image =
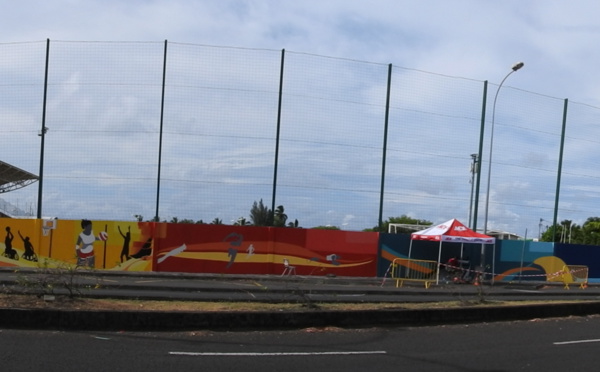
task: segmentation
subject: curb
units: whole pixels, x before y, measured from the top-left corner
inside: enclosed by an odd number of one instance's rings
[[[358,328],[382,326],[407,327],[506,321],[573,316],[584,316],[600,314],[600,301],[543,305],[487,306],[441,309],[423,309],[419,310],[395,309],[348,311],[322,311],[318,310],[267,312],[167,312],[145,311],[83,311],[44,309],[0,309],[0,328],[22,329],[80,330],[95,331],[178,331],[206,329],[235,331],[244,330],[257,330],[295,329],[311,327],[351,327]]]

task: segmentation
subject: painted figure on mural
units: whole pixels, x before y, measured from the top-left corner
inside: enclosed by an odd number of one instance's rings
[[[95,257],[93,243],[97,240],[106,240],[107,236],[105,232],[102,232],[103,235],[96,237],[93,232],[92,227],[92,221],[84,219],[81,222],[82,232],[78,236],[75,248],[77,256],[77,266],[83,266],[93,268],[95,267]]]
[[[15,259],[18,260],[18,255],[16,251],[12,247],[12,240],[14,239],[14,235],[13,235],[9,226],[7,226],[5,230],[6,230],[6,236],[4,241],[5,247],[4,256],[11,259]]]
[[[19,230],[18,233],[23,242],[24,246],[24,252],[22,256],[22,258],[23,258],[30,261],[37,262],[37,255],[35,254],[33,245],[30,240],[30,236],[23,237]]]
[[[121,263],[123,263],[124,259],[127,260],[131,258],[129,255],[129,248],[131,237],[130,227],[128,227],[128,231],[124,234],[121,230],[119,225],[118,228],[120,235],[124,238],[122,250],[120,256]]]
[[[230,268],[234,263],[237,256],[238,250],[239,249],[235,247],[240,247],[244,240],[243,235],[236,233],[231,233],[222,240],[226,242],[229,242],[230,246],[228,249],[228,256],[230,260],[226,267],[226,268]]]
[[[135,258],[140,259],[144,257],[150,256],[152,252],[152,238],[148,238],[147,240],[142,247],[138,252],[130,256],[131,258]]]

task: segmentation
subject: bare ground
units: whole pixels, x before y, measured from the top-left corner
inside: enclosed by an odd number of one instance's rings
[[[475,302],[458,301],[434,303],[322,303],[303,304],[299,303],[270,303],[248,302],[214,302],[180,301],[127,300],[115,299],[70,298],[66,296],[45,296],[14,294],[0,294],[0,309],[4,308],[41,309],[39,308],[74,310],[121,310],[125,311],[144,310],[167,311],[258,311],[292,311],[312,309],[339,310],[394,309],[442,308],[476,306],[527,305],[541,302],[540,301],[494,302]]]

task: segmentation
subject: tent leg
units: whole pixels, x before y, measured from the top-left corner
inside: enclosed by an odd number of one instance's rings
[[[440,240],[438,256],[437,268],[436,285],[439,285],[439,274],[441,261],[441,257],[442,241]]]

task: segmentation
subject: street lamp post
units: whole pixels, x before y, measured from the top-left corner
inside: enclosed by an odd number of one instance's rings
[[[485,209],[484,230],[484,234],[487,234],[488,227],[489,205],[490,192],[491,172],[492,159],[495,116],[496,104],[499,92],[505,81],[511,74],[519,70],[524,66],[524,62],[518,62],[511,67],[511,71],[504,77],[497,89],[494,100],[493,104],[492,115],[489,156],[488,165],[487,185],[486,198]],[[480,259],[481,257],[480,264],[481,270],[485,271],[485,245],[482,243],[481,248]]]
[[[490,144],[489,159],[488,164],[487,187],[486,196],[485,213],[484,226],[484,234],[487,234],[488,225],[489,205],[490,192],[491,172],[492,159],[493,149],[494,125],[495,121],[495,116],[496,102],[501,88],[506,79],[513,73],[519,70],[524,66],[524,62],[519,62],[512,66],[511,70],[504,78],[501,82],[497,89],[494,100],[493,104],[492,117],[491,127]],[[482,265],[483,263],[483,257],[482,259]]]

